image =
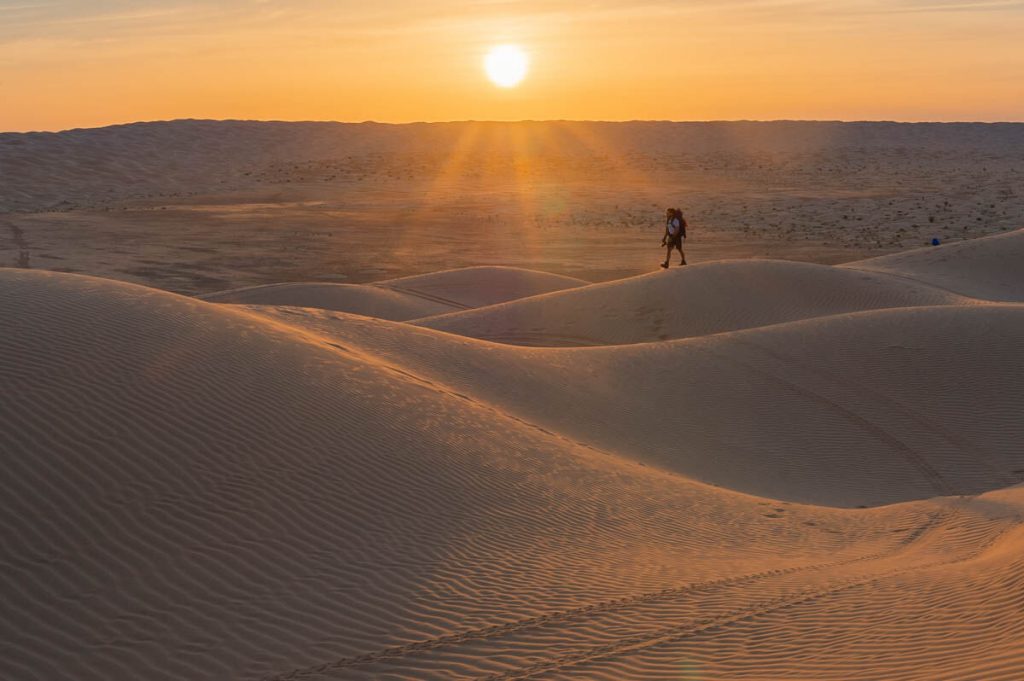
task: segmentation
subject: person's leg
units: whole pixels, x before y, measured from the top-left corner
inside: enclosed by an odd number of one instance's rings
[[[660,265],[664,268],[668,268],[670,260],[673,247],[673,245],[670,241],[667,245],[667,249],[665,261]]]
[[[687,265],[686,260],[685,253],[683,249],[682,241],[677,243],[677,248],[680,254],[681,258],[681,265]]]

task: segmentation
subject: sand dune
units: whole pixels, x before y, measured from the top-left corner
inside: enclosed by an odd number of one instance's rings
[[[601,348],[523,348],[345,312],[292,307],[219,305],[123,283],[72,275],[0,269],[0,486],[0,592],[7,615],[0,619],[0,678],[25,679],[680,679],[1017,679],[1024,676],[1024,552],[1023,385],[1018,358],[1024,335],[1024,305],[986,303],[894,274],[767,263],[727,263],[591,286],[524,273],[454,272],[382,283],[381,293],[489,306],[428,320],[509,318],[508,307],[535,311],[539,300],[578,316],[577,327],[539,327],[553,334],[585,329]],[[616,337],[629,304],[661,305],[658,294],[690,288],[714,302],[685,317],[676,306]],[[488,301],[561,285],[579,288],[489,305]],[[282,287],[287,298],[334,294]],[[638,343],[668,331],[676,341]]]
[[[208,302],[300,307],[339,311],[395,321],[403,321],[500,303],[510,300],[586,285],[586,281],[541,272],[509,267],[474,267],[376,282],[372,285],[358,285],[319,283],[287,283],[248,287],[199,296]]]
[[[710,263],[661,271],[622,281],[615,281],[417,321],[419,325],[461,335],[519,345],[553,346],[625,344],[693,337],[854,311],[912,306],[966,304],[967,298],[924,284],[881,274],[803,263],[762,260],[745,260]]]
[[[304,310],[263,311],[273,318],[335,338],[342,345],[372,353],[406,371],[429,378],[576,441],[716,485],[773,498],[827,505],[873,505],[952,494],[973,494],[1024,481],[1024,425],[1017,416],[1024,411],[1024,387],[1012,368],[1024,340],[1024,305],[907,308],[842,315],[704,338],[622,347],[547,349],[503,346],[372,320],[326,315]]]
[[[375,285],[440,301],[456,307],[473,308],[492,305],[551,292],[581,287],[590,283],[580,279],[519,268],[490,266],[486,267],[472,267],[382,281]]]
[[[304,283],[283,283],[241,288],[200,296],[203,300],[219,303],[289,306],[339,311],[389,320],[403,321],[465,308],[388,288],[365,285]]]
[[[994,301],[1024,302],[1024,277],[1021,273],[1024,260],[1024,229],[974,240],[948,244],[939,248],[931,247],[850,263],[843,267],[857,270],[893,274],[941,287],[961,294]]]
[[[524,631],[544,628],[546,615],[573,621],[595,605],[615,611],[621,599],[762,571],[763,561],[781,551],[777,517],[763,515],[757,501],[672,477],[581,446],[324,339],[226,307],[127,285],[73,276],[2,270],[2,318],[18,320],[0,332],[4,475],[0,522],[5,539],[2,675],[8,678],[253,678],[341,659],[341,676],[376,676],[400,646],[416,659],[433,645],[447,661],[427,660],[428,676],[471,677],[501,662],[460,650],[461,636],[495,641],[506,624],[513,640]],[[792,507],[784,523],[824,522],[832,529],[808,544],[790,530],[783,567],[819,563],[819,540],[834,560],[901,551],[905,539],[856,514]],[[928,509],[901,509],[895,516],[910,526],[930,522]],[[700,550],[702,559],[678,561],[679,554]],[[732,568],[718,564],[733,553]]]

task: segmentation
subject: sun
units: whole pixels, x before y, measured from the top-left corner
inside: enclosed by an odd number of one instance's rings
[[[501,45],[493,48],[487,55],[485,61],[485,68],[489,78],[495,84],[501,87],[510,88],[517,86],[525,77],[528,71],[529,61],[528,57],[524,51],[515,45]]]

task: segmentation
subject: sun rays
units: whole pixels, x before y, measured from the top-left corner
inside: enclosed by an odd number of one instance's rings
[[[415,256],[415,231],[438,228],[437,220],[459,216],[463,223],[444,225],[494,245],[494,263],[502,262],[503,245],[514,239],[517,248],[525,248],[532,258],[542,261],[551,241],[544,239],[541,231],[568,224],[585,231],[590,223],[606,225],[618,218],[612,208],[601,203],[598,192],[596,204],[579,213],[569,213],[567,206],[577,203],[575,195],[581,170],[593,170],[597,164],[604,169],[605,186],[629,192],[642,205],[660,205],[670,198],[660,195],[647,171],[600,131],[600,124],[561,122],[470,122],[454,124],[437,143],[439,152],[426,160],[432,167],[422,181],[417,200],[401,221],[400,258],[407,247],[409,257]],[[461,198],[468,192],[484,191],[492,197],[490,206],[460,209]]]

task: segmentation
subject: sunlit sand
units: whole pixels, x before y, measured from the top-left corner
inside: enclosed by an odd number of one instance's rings
[[[975,238],[1021,227],[1024,193],[1017,188],[1024,173],[1024,126],[791,123],[561,123],[412,125],[408,126],[181,121],[39,135],[0,135],[4,174],[0,189],[0,261],[8,266],[25,257],[30,267],[104,276],[192,295],[278,282],[362,283],[477,265],[515,266],[599,282],[651,272],[665,254],[657,249],[665,206],[680,204],[695,229],[686,249],[692,263],[733,258],[765,257],[835,264],[923,246],[938,236],[943,242]]]

